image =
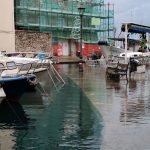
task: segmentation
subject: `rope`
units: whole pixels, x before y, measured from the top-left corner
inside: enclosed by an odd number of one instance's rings
[[[49,96],[47,97],[51,98],[49,94],[47,94],[46,90],[44,88],[41,84],[38,85],[40,86],[42,90],[41,92],[40,88],[37,87],[37,88],[41,94],[42,96],[43,94],[42,93],[44,92],[44,95]],[[38,83],[40,82],[40,81],[37,77]]]
[[[16,116],[21,124],[24,124],[22,120],[16,112],[14,108],[12,106],[7,98],[6,99],[6,100],[8,104],[12,110],[13,112]]]

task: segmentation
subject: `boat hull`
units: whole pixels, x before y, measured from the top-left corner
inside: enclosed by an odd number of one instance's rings
[[[3,88],[0,87],[0,104],[1,102],[6,96],[4,92]]]
[[[29,89],[33,89],[34,88],[36,84],[35,85],[36,76],[34,75],[18,75],[20,76],[10,77],[4,77],[0,79],[0,82],[1,86],[3,89],[6,95],[6,98],[10,100],[14,100],[15,101],[19,99],[23,94],[25,92]]]

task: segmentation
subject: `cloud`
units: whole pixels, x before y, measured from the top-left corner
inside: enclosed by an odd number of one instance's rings
[[[144,2],[140,0],[105,0],[105,3],[113,3],[114,5],[115,17],[114,15],[115,21],[115,25],[117,28],[118,29],[120,28],[122,23],[125,22],[132,22],[145,25],[150,26],[149,12],[148,14],[150,7],[150,1],[148,0],[144,0]]]

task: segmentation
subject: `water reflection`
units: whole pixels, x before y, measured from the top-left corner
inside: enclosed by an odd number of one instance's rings
[[[23,94],[23,95],[20,99],[20,103],[23,105],[43,105],[44,103],[44,99],[46,96],[47,95],[43,95],[42,91],[40,91],[36,86],[36,90],[31,92],[27,92]]]
[[[28,125],[30,120],[23,109],[22,105],[19,102],[9,101],[7,99],[3,99],[0,105],[0,149],[14,149],[14,147],[16,143],[16,137],[15,135],[17,130],[21,131],[25,131],[29,128]],[[23,132],[22,133],[24,136]]]
[[[107,89],[113,89],[117,91],[118,89],[119,91],[121,87],[120,86],[120,82],[119,81],[115,81],[107,79],[106,78],[106,83]]]
[[[3,100],[0,105],[0,127],[1,129],[6,128],[18,128],[22,127],[25,128],[29,121],[29,119],[26,115],[20,103],[18,102],[13,102],[6,100],[8,99],[3,99]]]
[[[127,83],[126,80],[122,79],[118,82],[110,81],[111,80],[106,80],[105,76],[105,72],[102,68],[92,67],[84,68],[83,86],[80,84],[81,80],[79,74],[77,74],[77,70],[75,65],[71,67],[67,67],[67,66],[62,66],[62,70],[70,77],[80,86],[82,86],[82,90],[86,93],[92,104],[97,108],[98,112],[102,115],[103,119],[104,128],[101,136],[100,137],[101,144],[100,149],[105,150],[121,150],[130,149],[134,150],[149,149],[150,145],[149,143],[150,133],[149,127],[150,119],[149,115],[150,109],[150,99],[149,101],[150,94],[149,90],[150,86],[149,74],[142,74],[142,76],[138,75]]]
[[[21,122],[25,125],[26,124],[29,128],[17,128],[20,122],[14,114],[13,119],[4,118],[6,117],[5,112],[1,113],[0,118],[2,115],[1,122],[4,126],[1,126],[2,132],[6,126],[7,121],[15,123],[16,129],[15,127],[12,134],[13,140],[12,149],[36,149],[69,150],[73,149],[84,150],[96,150],[100,149],[102,125],[100,124],[101,118],[97,113],[95,109],[92,105],[89,100],[80,87],[76,84],[70,79],[66,77],[66,84],[61,91],[51,97],[53,99],[50,105],[44,105],[43,98],[39,98],[39,93],[34,93],[34,92],[24,95],[20,101],[22,103],[22,107],[19,103],[15,104],[15,103],[11,104],[11,108],[14,106],[15,111],[19,116],[22,120]],[[4,101],[1,106],[4,112],[5,109]],[[9,114],[13,115],[10,109],[10,113]],[[81,81],[81,87],[83,82]]]
[[[131,79],[128,86],[128,94],[127,98],[123,101],[122,102],[122,110],[120,114],[120,121],[126,124],[126,125],[139,124],[145,124],[147,121],[146,117],[149,116],[150,112],[149,110],[150,110],[149,92],[147,92],[146,88],[149,88],[149,85],[145,84],[148,81],[142,80],[137,80]]]
[[[20,150],[24,149],[57,150],[110,150],[108,149],[114,150],[137,149],[135,150],[148,149],[150,146],[149,142],[150,134],[149,126],[150,120],[150,99],[149,101],[150,94],[148,89],[150,89],[150,79],[132,79],[127,84],[126,80],[121,80],[117,82],[106,80],[104,71],[94,67],[90,68],[84,66],[84,72],[80,75],[77,65],[60,65],[56,68],[62,73],[63,73],[66,84],[60,91],[51,94],[52,89],[47,85],[45,81],[43,83],[50,94],[50,99],[39,93],[38,91],[25,94],[20,101],[23,110],[27,119],[25,124],[28,128],[13,128],[13,130],[7,127],[7,132],[11,135],[10,139],[14,142],[11,149],[15,149]],[[1,133],[5,131],[5,125],[1,129]]]
[[[132,90],[136,90],[137,85],[136,80],[132,79],[130,79],[129,82],[129,89]]]

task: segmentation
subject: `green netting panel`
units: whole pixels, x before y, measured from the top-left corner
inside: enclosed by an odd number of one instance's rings
[[[54,44],[58,44],[59,43],[59,39],[54,37],[52,39],[52,43]]]
[[[55,38],[56,37],[57,37],[66,39],[71,38],[71,34],[73,29],[76,29],[73,31],[78,32],[80,32],[80,21],[78,9],[79,5],[79,2],[74,0],[63,1],[59,0],[16,0],[15,3],[15,14],[16,28],[19,29],[23,29],[37,31],[47,32],[51,32]],[[111,9],[109,5],[110,10],[108,12],[108,6],[104,4],[104,0],[94,0],[96,1],[87,0],[84,4],[86,9],[84,14],[83,21],[83,36],[86,41],[97,41],[99,37],[100,38],[107,38],[108,33],[108,29],[110,33],[109,35],[111,35],[111,33],[114,27],[114,13],[113,6]],[[99,33],[101,30],[102,34]],[[109,16],[109,20],[108,22],[108,18]],[[109,21],[109,26],[108,24]],[[79,35],[78,38],[79,40]]]

